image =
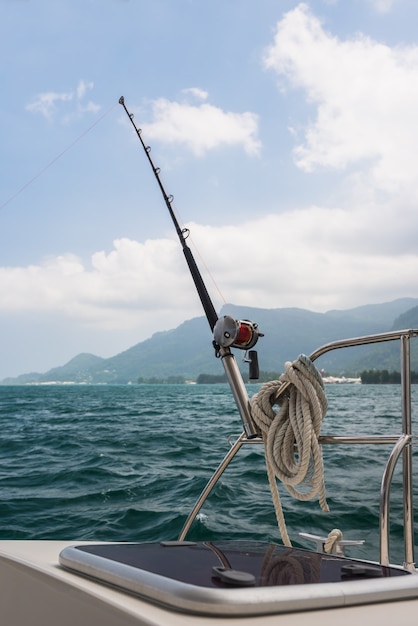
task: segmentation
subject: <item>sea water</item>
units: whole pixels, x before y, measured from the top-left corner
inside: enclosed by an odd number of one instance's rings
[[[0,387],[0,539],[47,539],[111,541],[154,541],[177,538],[191,508],[214,470],[229,449],[228,437],[241,434],[241,423],[229,387],[225,385],[36,385]],[[365,539],[365,546],[349,549],[350,557],[379,559],[379,494],[382,475],[391,447],[386,445],[323,445],[323,452],[329,513],[322,512],[317,501],[297,502],[279,486],[289,534],[294,544],[311,547],[297,534],[302,531],[326,536],[334,527],[341,529],[346,539]],[[191,528],[188,539],[245,539],[281,542],[266,476],[262,444],[242,447],[216,486]],[[373,434],[395,435],[401,432],[400,385],[326,385],[329,408],[322,427],[321,434]],[[394,562],[403,559],[401,466],[396,471],[391,490],[390,554]],[[412,387],[413,421],[418,410],[418,388]],[[259,385],[248,386],[250,396],[258,390]]]

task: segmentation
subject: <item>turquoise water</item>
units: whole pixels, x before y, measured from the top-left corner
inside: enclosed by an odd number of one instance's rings
[[[39,539],[147,541],[177,538],[189,511],[212,473],[228,449],[228,435],[241,433],[241,425],[228,385],[128,385],[124,386],[46,386],[0,387],[0,539]],[[378,531],[379,493],[382,471],[390,450],[388,446],[329,446],[324,446],[325,479],[330,513],[322,513],[316,501],[305,503],[293,500],[282,488],[281,492],[289,534],[296,545],[309,546],[298,537],[298,531],[323,534],[340,527],[346,539],[366,539],[366,546],[350,550],[350,555],[361,558],[378,558]],[[280,542],[266,476],[261,445],[247,445],[239,452],[211,495],[189,533],[191,539],[250,539]],[[328,385],[326,389],[330,407],[321,434],[397,434],[401,430],[399,385]],[[402,524],[401,479],[397,470],[391,493],[391,557],[403,551]],[[418,409],[418,389],[413,387],[413,407]],[[257,385],[249,387],[250,396],[258,389]]]

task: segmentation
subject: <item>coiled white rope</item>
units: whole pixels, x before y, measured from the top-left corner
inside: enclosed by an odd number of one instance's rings
[[[295,361],[285,363],[285,371],[278,380],[265,383],[251,401],[252,416],[264,439],[267,473],[279,528],[284,545],[291,546],[283,514],[276,478],[280,480],[293,497],[306,501],[318,497],[322,511],[329,511],[326,500],[321,446],[318,441],[323,418],[327,409],[327,401],[321,375],[308,357],[302,355]],[[285,383],[288,387],[281,396],[277,394]],[[272,407],[277,404],[279,409],[276,413]]]

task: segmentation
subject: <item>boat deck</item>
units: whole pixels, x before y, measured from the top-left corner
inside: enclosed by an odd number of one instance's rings
[[[341,626],[366,623],[392,626],[399,618],[415,620],[418,610],[418,598],[363,605],[324,608],[308,611],[244,617],[200,616],[169,610],[114,588],[67,571],[59,566],[59,554],[66,547],[75,543],[56,541],[0,541],[0,592],[2,612],[2,623],[12,626],[27,624],[34,626],[47,626],[58,623],[63,626],[76,624],[94,626],[122,626],[137,625],[158,626],[162,625],[173,626],[208,626],[217,623],[226,623],[231,625],[266,626],[280,625],[294,626],[309,622],[310,626],[326,626],[337,623]],[[418,597],[418,576],[416,590]]]

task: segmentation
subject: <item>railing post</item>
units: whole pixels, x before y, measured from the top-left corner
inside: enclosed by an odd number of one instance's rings
[[[195,505],[189,515],[178,538],[179,541],[184,541],[187,534],[193,522],[218,480],[241,447],[246,441],[245,433],[242,433],[229,450],[200,495]]]
[[[380,564],[390,566],[389,549],[389,523],[390,501],[390,493],[393,476],[395,468],[400,456],[410,445],[410,438],[403,434],[399,438],[391,452],[383,473],[381,484],[380,499]],[[403,535],[406,536],[406,531]]]
[[[411,444],[412,430],[411,407],[411,388],[410,365],[410,334],[405,334],[400,337],[401,351],[401,372],[402,394],[402,421],[403,433],[410,438],[409,444],[404,447],[403,454],[403,487],[404,499],[403,497],[404,518],[405,568],[411,570],[415,570],[414,549],[414,530],[413,507],[412,468],[412,448]]]

